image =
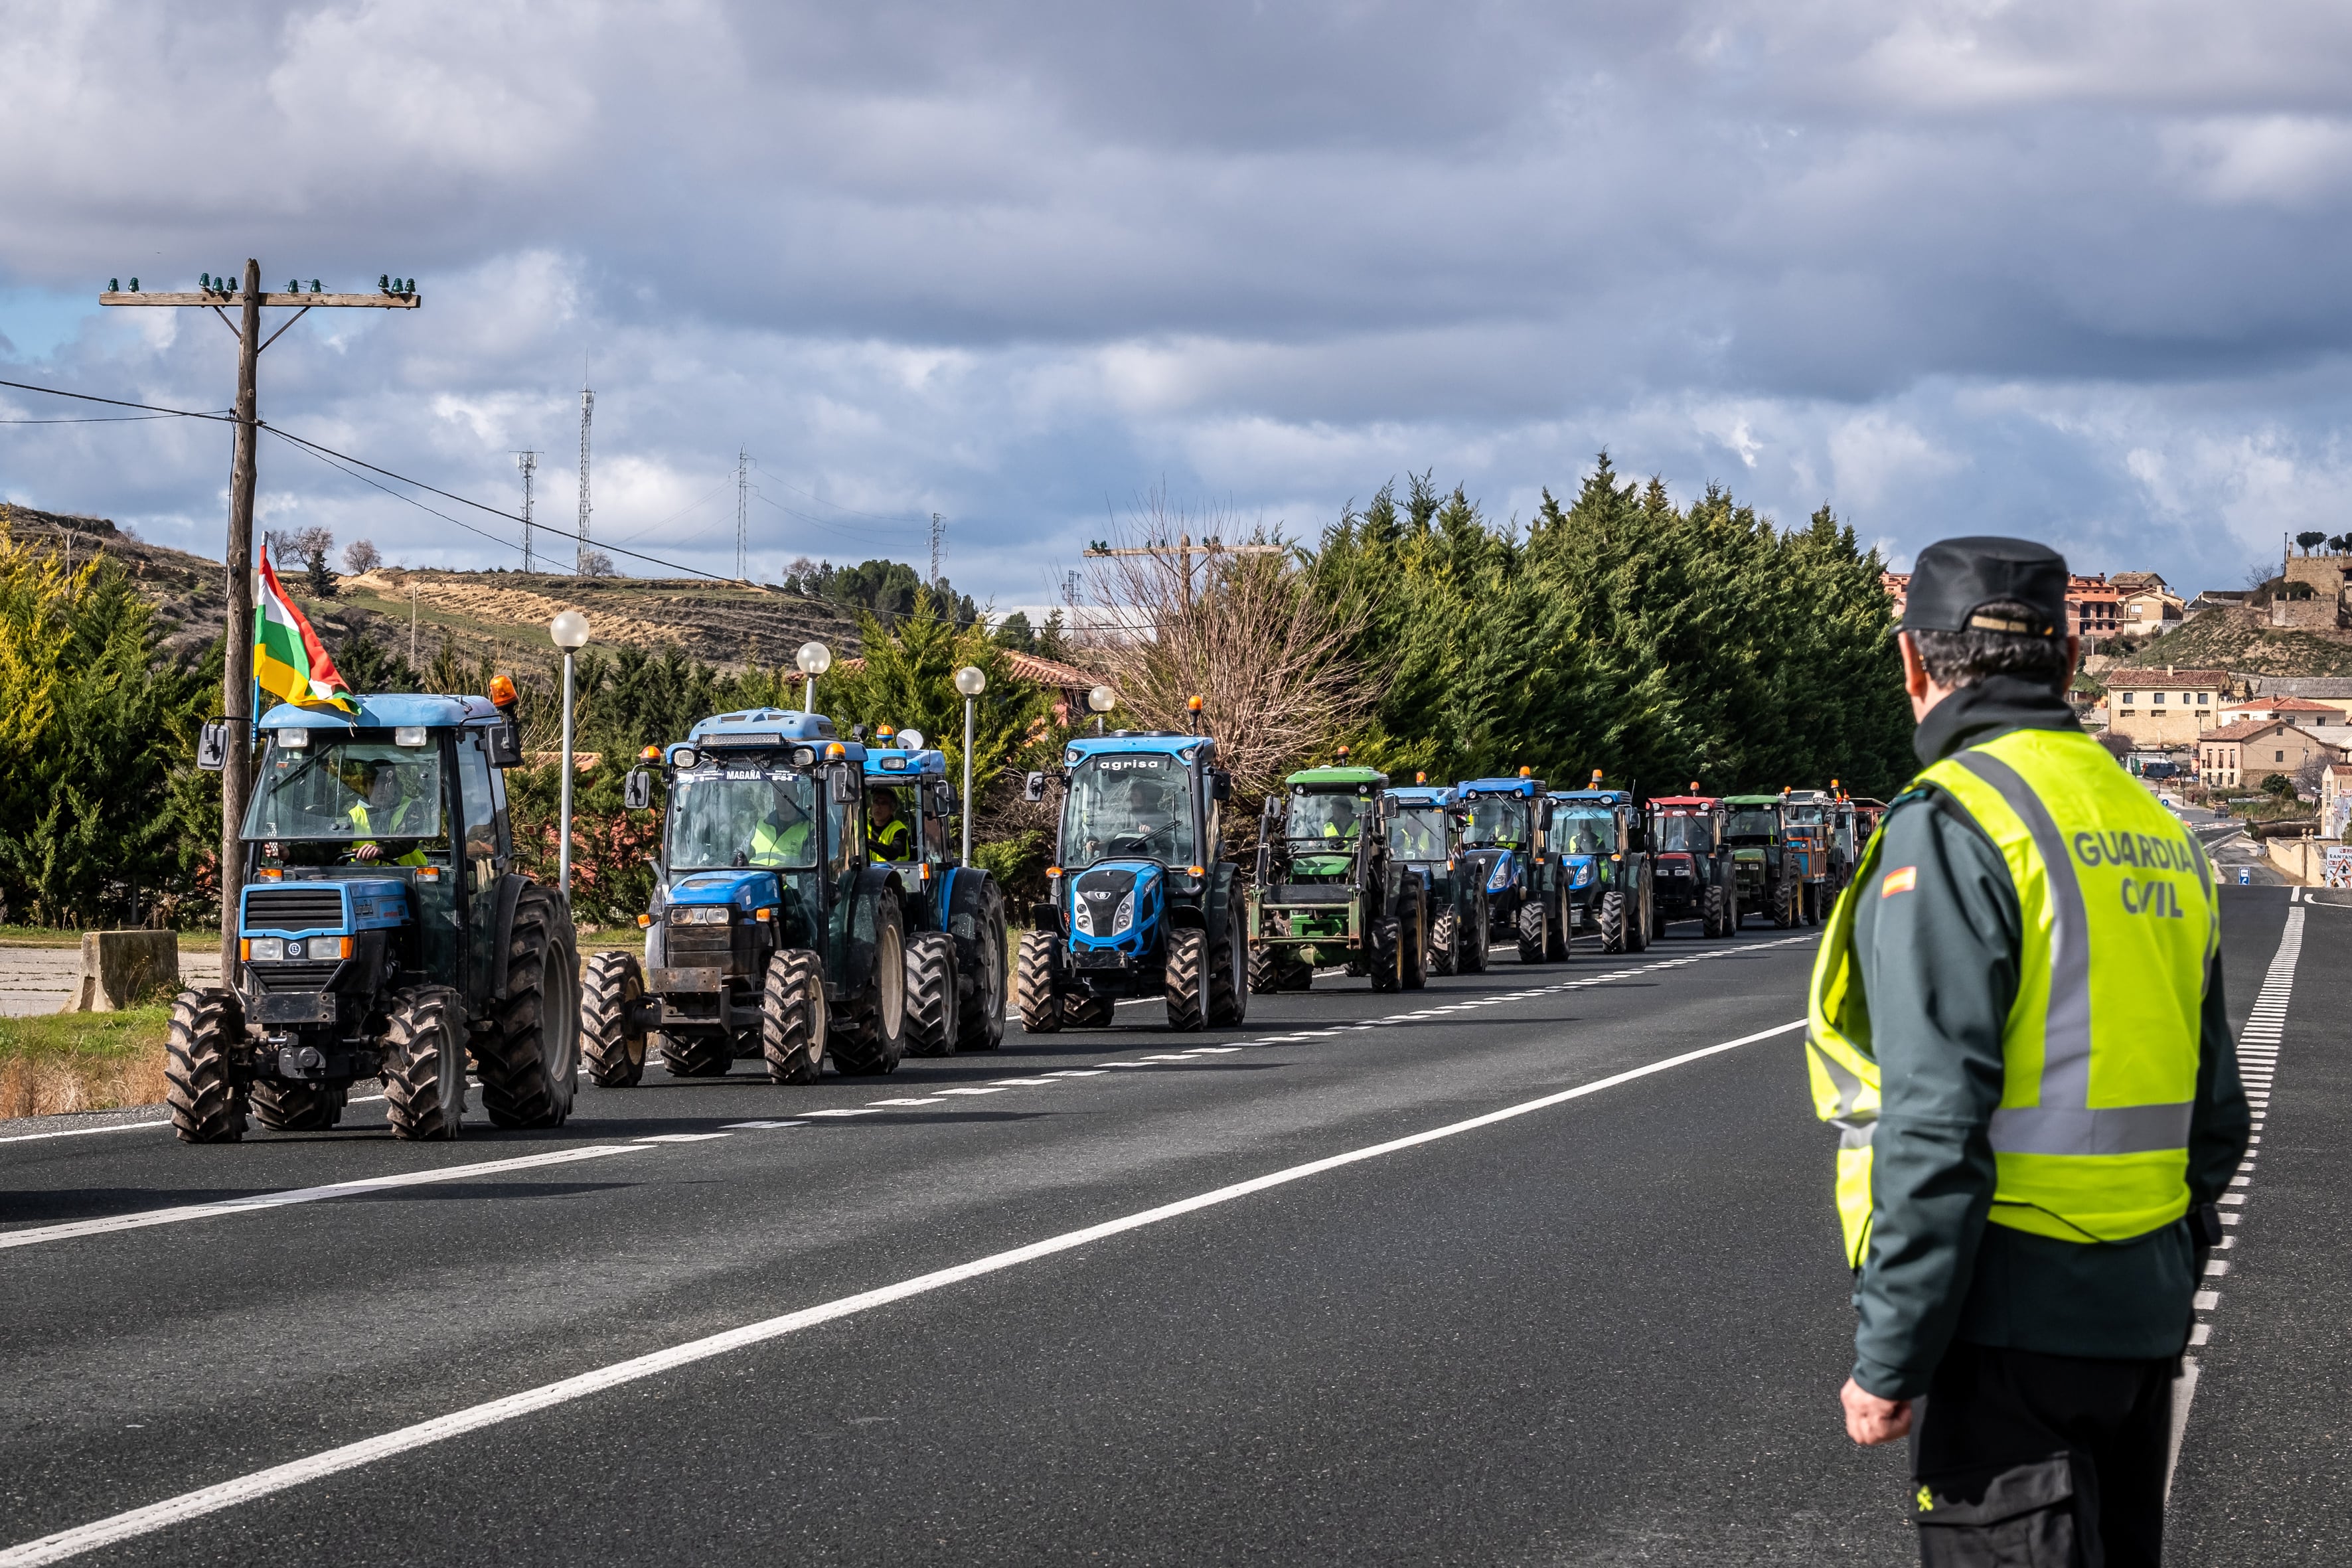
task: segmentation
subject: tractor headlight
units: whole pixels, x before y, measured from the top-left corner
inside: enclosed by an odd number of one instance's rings
[[[1579,862],[1573,868],[1570,886],[1576,888],[1580,888],[1590,885],[1594,879],[1595,869],[1594,863],[1589,860]]]
[[[248,955],[250,960],[256,962],[278,962],[284,957],[285,940],[279,938],[253,938],[248,944]]]
[[[670,913],[671,923],[678,925],[719,925],[728,923],[730,912],[728,906],[672,906]]]
[[[1132,924],[1135,917],[1136,895],[1131,889],[1121,900],[1117,909],[1111,925],[1111,933],[1115,935],[1129,929]]]
[[[1507,854],[1496,860],[1487,879],[1486,887],[1490,892],[1504,890],[1509,886],[1512,875],[1512,861]]]

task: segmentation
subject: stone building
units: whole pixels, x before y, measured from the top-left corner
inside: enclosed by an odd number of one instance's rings
[[[2151,668],[2114,668],[2105,672],[2109,731],[2129,741],[2137,750],[2164,750],[2195,745],[2207,731],[2219,727],[2222,705],[2238,692],[2239,684],[2229,671],[2178,669],[2168,666],[2160,670]]]
[[[2341,750],[2283,721],[2247,721],[2215,728],[2199,739],[2196,763],[2199,779],[2210,787],[2256,787],[2273,773],[2292,778],[2304,764],[2315,759],[2332,763],[2341,760]]]
[[[2346,626],[2345,596],[2347,573],[2352,573],[2352,555],[2334,553],[2288,554],[2284,563],[2284,589],[2274,594],[2269,605],[2268,624],[2274,628],[2317,630],[2340,629]]]

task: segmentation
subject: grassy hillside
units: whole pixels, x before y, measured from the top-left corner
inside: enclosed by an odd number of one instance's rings
[[[2271,629],[2257,623],[2251,614],[2217,609],[2202,612],[2172,632],[2156,638],[2115,668],[2215,668],[2278,676],[2352,676],[2352,635]],[[2112,668],[2105,679],[2114,680]]]

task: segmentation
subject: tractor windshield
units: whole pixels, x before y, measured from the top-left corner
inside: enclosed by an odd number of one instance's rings
[[[1618,847],[1616,825],[1613,813],[1580,810],[1560,813],[1554,818],[1554,846],[1562,853],[1579,855],[1615,852]]]
[[[1695,814],[1675,814],[1659,816],[1656,823],[1657,850],[1666,853],[1705,853],[1715,847],[1709,817]]]
[[[806,870],[819,865],[820,847],[815,824],[817,804],[814,780],[803,774],[781,772],[771,773],[739,768],[692,773],[676,777],[670,790],[667,828],[667,860],[673,871],[754,867]]]
[[[1420,861],[1442,860],[1447,858],[1447,824],[1445,812],[1438,806],[1402,809],[1391,824],[1391,840],[1393,851],[1401,858]]]
[[[1769,807],[1742,807],[1730,811],[1727,826],[1727,837],[1732,839],[1769,840],[1776,836],[1778,829],[1777,813]]]
[[[1104,858],[1134,858],[1179,866],[1199,861],[1190,776],[1178,758],[1165,753],[1125,753],[1090,757],[1072,770],[1063,811],[1060,863],[1067,868],[1081,868]]]
[[[1824,808],[1817,805],[1791,805],[1784,809],[1784,818],[1789,826],[1811,827],[1822,826],[1824,820]]]
[[[399,859],[429,845],[445,851],[441,757],[436,745],[401,746],[378,741],[338,740],[312,731],[312,745],[290,749],[273,740],[265,757],[245,824],[244,837],[265,843],[264,858],[310,864],[318,857],[288,848],[298,842],[320,846],[333,858],[366,847],[374,851],[362,858]]]
[[[1285,836],[1295,848],[1304,844],[1352,847],[1360,838],[1364,818],[1371,813],[1370,798],[1344,793],[1318,793],[1301,790],[1294,793],[1290,799]]]
[[[1500,846],[1517,848],[1528,847],[1533,838],[1528,827],[1528,800],[1521,795],[1476,795],[1470,798],[1470,817],[1462,836],[1465,844],[1475,846]]]

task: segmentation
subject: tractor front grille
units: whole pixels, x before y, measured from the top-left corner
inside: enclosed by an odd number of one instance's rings
[[[256,886],[246,890],[244,914],[247,929],[296,932],[319,930],[338,931],[343,928],[343,906],[341,888],[331,883]]]
[[[341,964],[339,959],[321,962],[289,962],[248,965],[248,972],[261,990],[270,992],[317,992],[324,989]]]
[[[730,925],[706,926],[671,926],[665,932],[667,962],[670,967],[727,967],[734,957],[734,931]]]

